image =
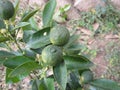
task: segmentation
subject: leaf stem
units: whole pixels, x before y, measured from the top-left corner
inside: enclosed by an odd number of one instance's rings
[[[38,72],[33,71],[33,73],[38,80],[40,78],[35,74]]]
[[[10,38],[13,40],[20,51],[22,53],[24,53],[17,41],[16,38],[13,37],[11,33],[8,29],[8,26],[10,22],[8,20],[4,22],[6,22],[6,27],[10,35]]]
[[[6,42],[4,42],[9,50],[12,51],[13,51],[9,44]],[[1,35],[5,37],[6,35],[2,33],[0,33]]]

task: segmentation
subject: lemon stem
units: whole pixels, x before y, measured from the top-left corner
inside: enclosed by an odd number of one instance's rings
[[[10,24],[9,20],[5,20],[6,26],[7,29],[10,35],[10,38],[13,40],[20,51],[20,52],[24,54],[24,53],[17,41],[16,38],[13,37],[11,33],[8,29],[8,25]]]

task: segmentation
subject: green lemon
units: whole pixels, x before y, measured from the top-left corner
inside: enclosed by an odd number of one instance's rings
[[[11,2],[7,0],[0,0],[0,17],[4,19],[5,20],[9,20],[14,14],[14,7],[12,3],[13,2]]]
[[[60,46],[65,45],[69,40],[70,34],[67,28],[63,26],[58,25],[58,26],[53,27],[50,32],[50,40],[52,44]]]
[[[42,59],[44,63],[45,64],[49,66],[54,66],[61,62],[63,60],[63,56],[62,51],[60,48],[60,47],[54,45],[50,45],[46,47],[42,50]]]
[[[93,80],[93,75],[92,71],[85,71],[81,74],[80,79],[80,83],[82,84],[86,84]]]

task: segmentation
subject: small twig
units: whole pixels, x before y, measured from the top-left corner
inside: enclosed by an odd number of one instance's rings
[[[12,49],[8,43],[6,42],[4,42],[10,51],[12,51]],[[2,33],[0,33],[1,35],[5,37],[6,35]]]
[[[20,29],[19,27],[16,33],[16,38],[18,34],[20,30]]]
[[[40,78],[37,76],[35,71],[33,71],[33,73],[38,80]]]
[[[31,76],[33,75],[29,75],[30,78],[33,79],[35,79]]]
[[[23,52],[23,51],[17,41],[16,38],[14,38],[9,30],[8,31],[12,40],[14,41],[18,48],[21,52],[22,54]],[[8,30],[9,21],[6,21],[6,24]]]

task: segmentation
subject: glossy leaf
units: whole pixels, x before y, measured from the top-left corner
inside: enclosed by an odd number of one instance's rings
[[[23,40],[26,44],[30,39],[30,37],[31,37],[34,32],[35,34],[35,30],[24,30],[23,33]]]
[[[31,26],[31,24],[30,24],[28,25],[27,25],[23,27],[22,28],[23,31],[28,30],[33,30]]]
[[[32,11],[31,11],[24,15],[22,19],[21,20],[22,22],[26,22],[27,21],[37,12],[38,12],[39,9],[37,9]]]
[[[3,64],[6,59],[12,57],[16,56],[12,53],[7,51],[0,50],[0,64]]]
[[[41,80],[41,83],[39,87],[39,90],[55,90],[54,85],[54,79],[50,78],[45,78]]]
[[[46,27],[48,28],[45,28],[41,30],[38,31],[31,36],[30,40],[27,44],[27,47],[35,49],[43,47],[46,45],[50,44],[49,36],[50,28],[51,27]]]
[[[24,63],[31,61],[32,61],[32,60],[24,56],[15,56],[17,57],[9,58],[3,63],[4,65],[5,66],[9,68],[13,69],[23,64]]]
[[[53,68],[54,76],[57,82],[61,87],[62,90],[65,90],[66,89],[67,79],[67,70],[66,66],[64,62],[61,63],[57,65]]]
[[[1,50],[0,51],[0,58],[3,59],[13,57],[16,55],[12,53],[7,51]]]
[[[21,22],[15,26],[14,30],[16,30],[16,29],[24,27],[30,24],[31,23],[25,22]]]
[[[10,40],[10,38],[2,36],[0,36],[0,43],[3,42]]]
[[[81,86],[79,82],[79,73],[75,71],[73,72],[71,72],[68,77],[67,86],[68,90],[79,90],[77,89],[81,87]]]
[[[86,57],[79,55],[75,56],[64,56],[65,63],[68,69],[73,70],[81,70],[91,68],[89,67],[93,66],[93,64],[90,60],[89,62],[89,58],[88,60]]]
[[[78,43],[75,43],[69,47],[65,49],[64,48],[64,52],[68,55],[75,55],[79,54],[80,50],[81,51],[83,47],[82,45]]]
[[[33,51],[39,54],[43,53],[42,52],[42,50],[44,47],[36,49],[30,49]]]
[[[39,64],[33,61],[29,61],[29,62],[24,63],[21,65],[15,68],[9,75],[9,77],[22,76],[20,77],[24,76],[22,77],[29,75],[31,71],[38,69],[42,68],[41,67]]]
[[[19,82],[19,81],[23,79],[20,77],[15,76],[17,77],[11,77],[7,76],[12,72],[12,69],[6,68],[6,75],[5,79],[7,84],[10,84]]]
[[[66,49],[74,44],[74,42],[76,42],[79,38],[80,35],[74,35],[70,36],[69,42],[62,48]]]
[[[105,90],[107,89],[103,89],[98,87],[93,86],[89,86],[88,89],[89,90]]]
[[[0,47],[5,48],[7,48],[7,45],[4,43],[0,43]]]
[[[37,79],[36,79],[32,81],[32,90],[41,90],[39,88],[41,81]]]
[[[56,0],[49,0],[47,4],[46,3],[45,7],[43,11],[43,15],[42,18],[44,27],[49,26],[50,26],[50,25],[52,21],[52,19],[56,5]]]
[[[29,19],[29,22],[32,28],[32,29],[37,30],[39,29],[37,22],[34,18],[35,17],[33,17]]]
[[[23,50],[25,54],[23,55],[33,60],[37,59],[36,58],[36,53],[35,52],[31,50],[26,48],[26,49]]]
[[[27,22],[30,24],[28,25],[23,27],[22,29],[25,30],[35,30],[33,31],[39,30],[39,28],[37,22],[34,18],[35,17],[31,17]]]
[[[105,79],[97,79],[95,80],[90,83],[91,85],[102,89],[109,90],[120,90],[120,87],[117,82],[111,80]]]
[[[19,8],[20,0],[16,0],[14,6],[15,10],[14,15],[11,19],[13,21],[15,21],[17,13]]]

